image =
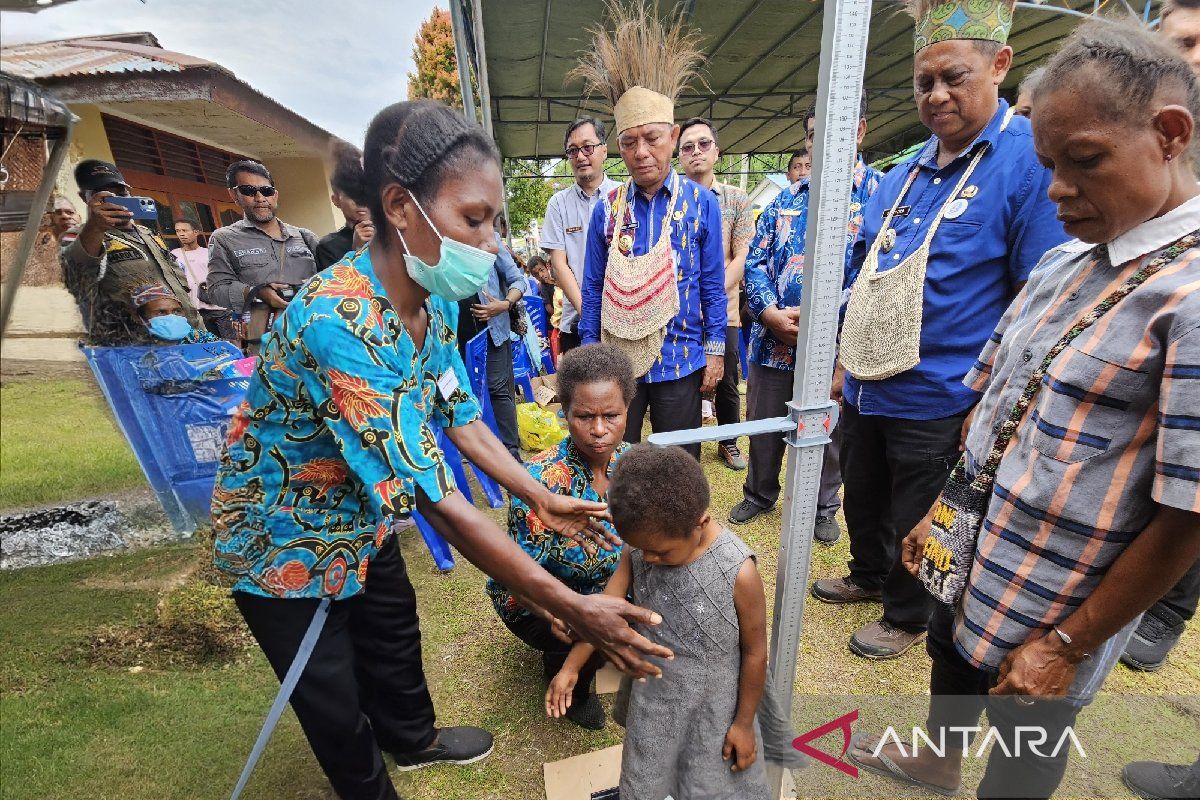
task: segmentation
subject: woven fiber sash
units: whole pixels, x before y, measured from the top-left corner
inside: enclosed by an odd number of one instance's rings
[[[979,534],[985,520],[998,468],[1007,449],[1038,392],[1052,363],[1074,339],[1096,322],[1145,281],[1188,250],[1200,244],[1200,231],[1193,231],[1168,246],[1161,255],[1135,271],[1124,282],[1081,318],[1053,345],[1033,372],[1027,384],[1001,425],[988,456],[972,480],[968,480],[965,454],[960,458],[934,506],[931,530],[926,538],[917,576],[929,592],[942,603],[954,606],[963,595],[974,558]]]
[[[628,206],[628,196],[635,188],[632,182],[620,188],[613,205],[613,231],[605,274],[601,311],[601,339],[624,351],[633,360],[635,377],[643,376],[660,357],[667,325],[680,311],[680,302],[670,235],[670,226],[679,193],[679,175],[673,174],[671,187],[672,203],[666,210],[659,236],[648,252],[640,256],[626,256],[620,250],[619,241]]]
[[[978,151],[932,222],[922,245],[893,269],[882,272],[878,269],[881,244],[891,225],[894,216],[916,177],[918,168],[912,169],[902,190],[885,218],[881,229],[868,253],[859,276],[852,290],[844,322],[839,357],[846,370],[860,380],[883,380],[910,369],[919,363],[926,269],[933,239],[948,206],[955,201],[989,147],[986,143]]]

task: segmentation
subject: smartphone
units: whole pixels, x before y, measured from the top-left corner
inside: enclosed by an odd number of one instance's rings
[[[106,202],[120,206],[131,212],[135,220],[158,220],[158,215],[156,203],[152,198],[135,196],[124,197],[115,195],[105,198]]]

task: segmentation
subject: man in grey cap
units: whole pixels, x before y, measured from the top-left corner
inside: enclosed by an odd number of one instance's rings
[[[278,193],[265,166],[255,161],[238,161],[228,168],[226,177],[230,197],[243,211],[244,219],[214,231],[209,240],[209,270],[207,284],[201,288],[200,297],[205,301],[231,310],[236,316],[249,312],[246,350],[249,355],[258,354],[261,339],[277,313],[285,308],[300,285],[317,272],[315,256],[319,242],[313,231],[283,223],[276,215]]]
[[[202,324],[188,295],[186,278],[164,242],[148,228],[134,223],[132,211],[107,200],[114,196],[131,196],[130,188],[116,166],[108,162],[90,159],[78,163],[74,173],[81,197],[88,207],[88,216],[75,239],[63,247],[60,257],[66,286],[77,302],[89,337],[94,343],[104,345],[127,345],[150,344],[148,330],[134,314],[130,301],[132,288],[148,284],[161,284],[169,288],[183,306],[184,314],[194,328]]]

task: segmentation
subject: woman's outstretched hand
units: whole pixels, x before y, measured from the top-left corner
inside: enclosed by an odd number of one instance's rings
[[[661,669],[645,657],[649,656],[670,659],[674,657],[671,650],[650,640],[633,629],[629,624],[656,625],[663,621],[659,614],[632,604],[622,598],[603,594],[579,595],[572,607],[572,615],[563,620],[569,632],[600,650],[621,671],[635,678],[661,677]]]
[[[604,527],[602,521],[610,519],[606,504],[588,501],[566,495],[558,495],[547,491],[533,509],[540,520],[545,526],[576,542],[590,554],[594,554],[598,548],[610,551],[621,544],[621,539]]]

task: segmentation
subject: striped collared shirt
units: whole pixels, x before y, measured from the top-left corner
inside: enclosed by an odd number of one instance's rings
[[[954,636],[962,655],[978,667],[996,670],[1010,650],[1068,618],[1102,581],[1111,564],[1150,522],[1159,504],[1200,513],[1200,264],[1200,247],[1196,246],[1163,268],[1077,337],[1054,361],[1000,465]],[[1091,247],[1074,240],[1048,252],[1031,276],[1028,284],[1005,314],[965,383],[983,394],[966,442],[970,463],[985,461],[999,426],[1047,352],[1077,320],[1184,233],[1200,229],[1200,197],[1165,215],[1142,225],[1106,245]]]

